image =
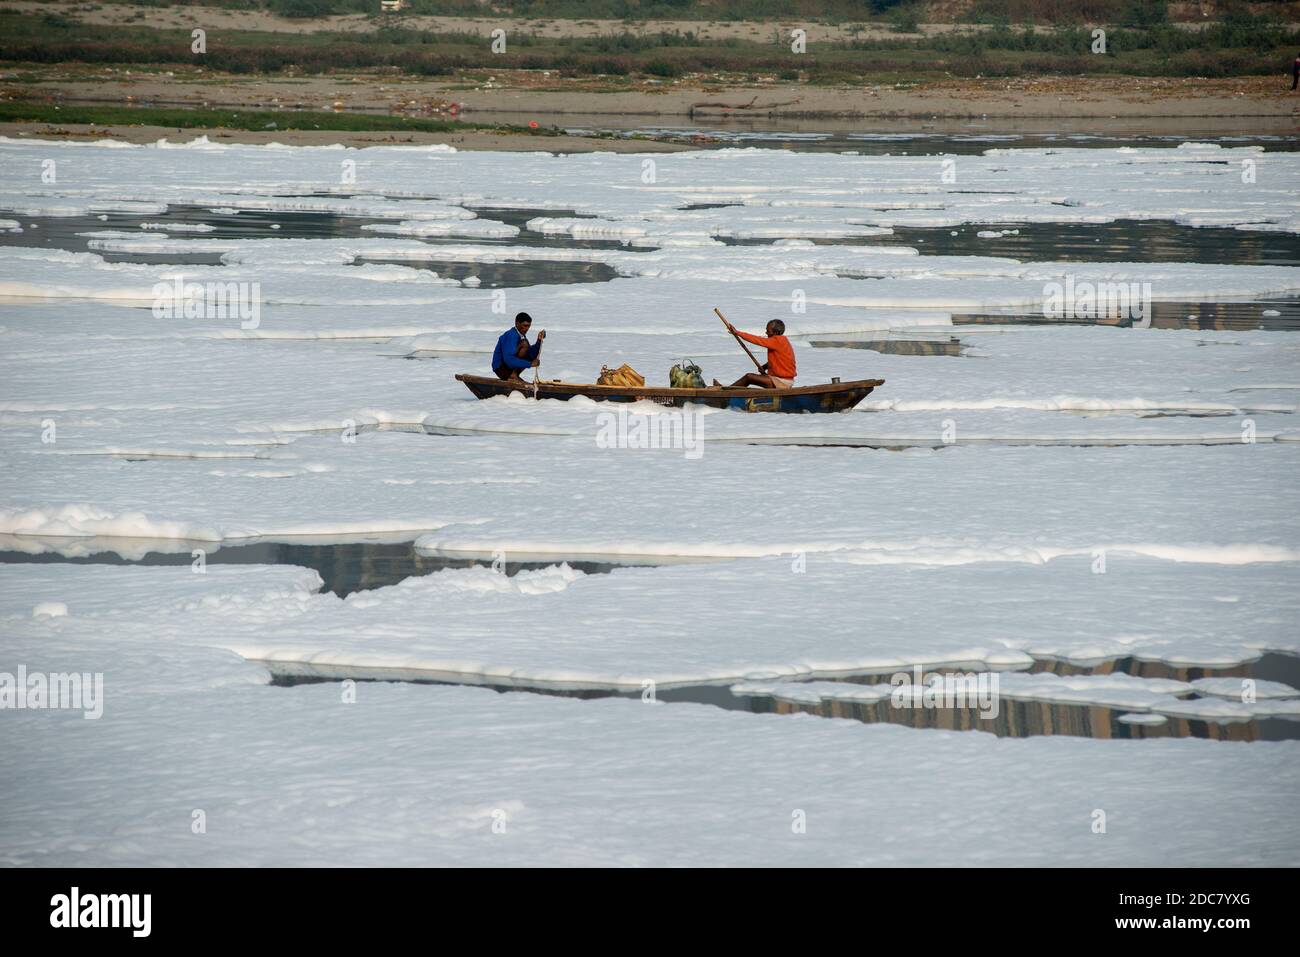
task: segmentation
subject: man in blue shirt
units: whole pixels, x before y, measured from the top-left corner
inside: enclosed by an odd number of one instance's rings
[[[539,365],[539,358],[541,346],[546,334],[544,330],[539,331],[536,344],[530,346],[527,340],[527,336],[532,320],[528,313],[522,312],[516,315],[514,327],[508,330],[499,337],[492,358],[492,368],[500,379],[519,378],[522,371]]]

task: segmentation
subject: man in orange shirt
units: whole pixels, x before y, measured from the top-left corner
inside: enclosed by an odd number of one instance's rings
[[[785,326],[781,320],[773,320],[767,323],[765,337],[737,330],[730,322],[726,322],[728,330],[737,337],[768,349],[767,361],[758,372],[746,373],[730,387],[758,386],[764,388],[791,388],[797,373],[794,352],[791,344],[784,334]],[[713,386],[720,387],[721,383],[714,379]]]

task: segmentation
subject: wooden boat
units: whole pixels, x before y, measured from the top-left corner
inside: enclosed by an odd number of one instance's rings
[[[860,380],[776,389],[715,387],[708,388],[631,387],[568,383],[557,380],[543,380],[536,384],[518,379],[504,380],[494,377],[458,374],[454,377],[465,384],[479,400],[518,391],[530,398],[567,400],[575,396],[583,396],[596,401],[631,402],[645,400],[676,407],[693,403],[748,412],[816,413],[840,412],[850,410],[885,380],[878,379]]]

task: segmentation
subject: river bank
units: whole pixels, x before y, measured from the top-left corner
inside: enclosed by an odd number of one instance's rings
[[[717,82],[701,76],[672,80],[563,79],[540,71],[503,72],[473,84],[376,72],[323,76],[237,76],[178,70],[145,73],[117,68],[63,65],[32,68],[0,78],[0,101],[201,108],[367,112],[490,121],[496,113],[529,114],[542,125],[562,125],[564,116],[834,118],[1128,118],[1257,117],[1294,121],[1300,114],[1300,96],[1291,93],[1284,77],[1199,78],[1067,76],[968,79],[954,78],[933,82],[834,86],[776,82]]]

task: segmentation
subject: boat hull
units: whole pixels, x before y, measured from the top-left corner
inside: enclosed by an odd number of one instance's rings
[[[518,392],[529,398],[567,400],[578,395],[597,401],[625,402],[650,401],[663,405],[678,407],[691,403],[746,412],[827,413],[849,411],[885,380],[876,379],[824,384],[783,389],[727,388],[683,389],[647,387],[630,387],[567,383],[556,380],[539,382],[536,387],[530,382],[457,373],[456,379],[463,382],[478,399]]]

